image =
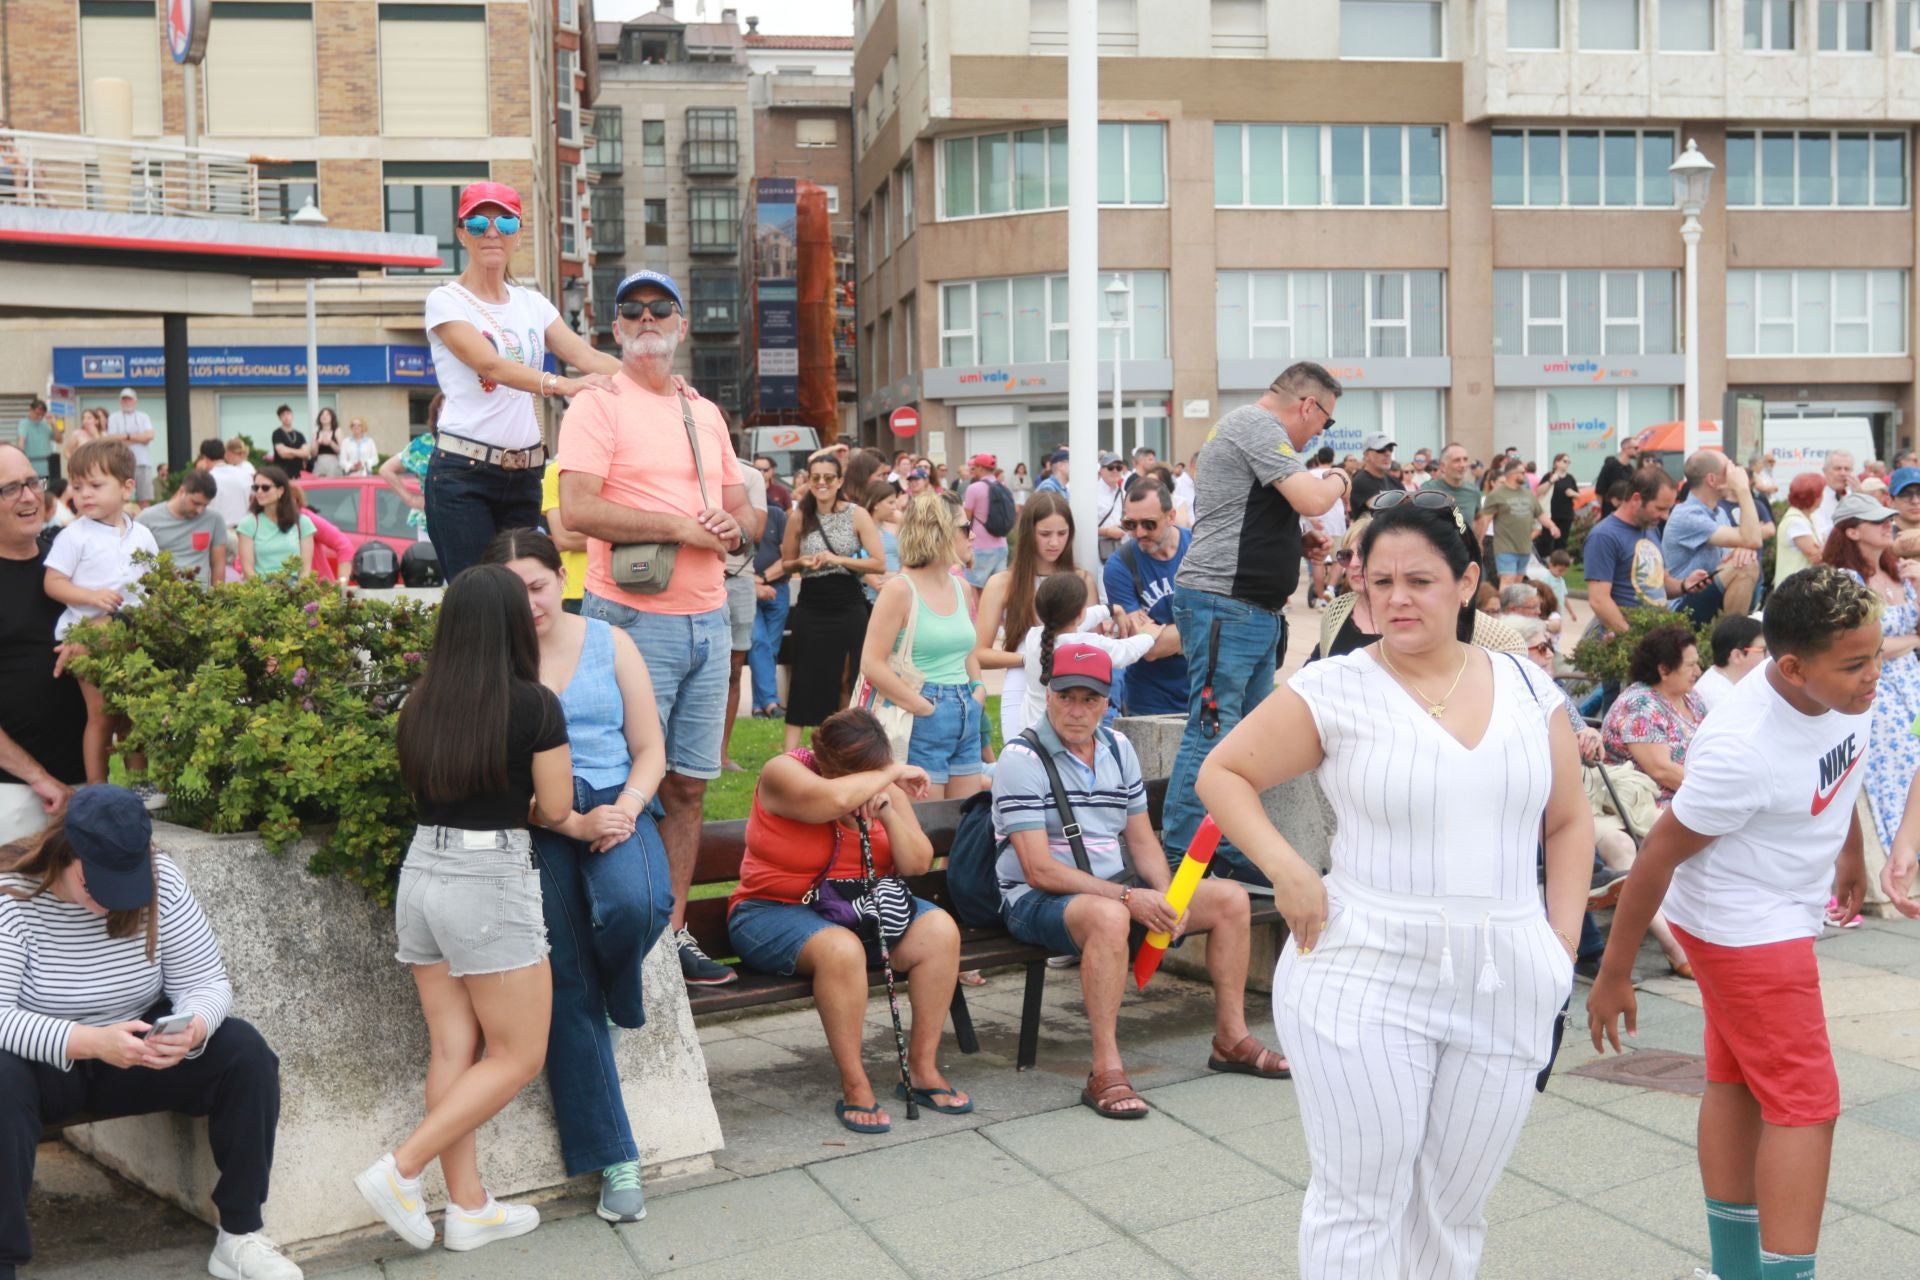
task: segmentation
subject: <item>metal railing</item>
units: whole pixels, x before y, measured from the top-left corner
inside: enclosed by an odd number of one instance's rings
[[[132,140],[116,141],[90,137],[0,129],[0,205],[251,221],[280,221],[285,216],[277,207],[263,212],[258,169],[264,157]]]

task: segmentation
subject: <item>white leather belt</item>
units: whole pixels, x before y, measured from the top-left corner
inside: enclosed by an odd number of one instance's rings
[[[546,447],[542,444],[520,449],[504,449],[463,438],[443,431],[435,435],[435,447],[448,453],[497,466],[505,470],[523,470],[543,466],[548,459]]]

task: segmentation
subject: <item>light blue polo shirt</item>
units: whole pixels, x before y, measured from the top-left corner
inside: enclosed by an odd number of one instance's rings
[[[1088,855],[1091,874],[1106,879],[1125,869],[1120,839],[1130,815],[1147,813],[1147,799],[1137,754],[1125,735],[1103,730],[1096,735],[1094,761],[1091,768],[1064,746],[1045,717],[1032,726],[1058,768]],[[1017,738],[1007,743],[995,768],[992,792],[996,841],[1001,847],[996,869],[1004,907],[1030,891],[1018,855],[1008,842],[1014,833],[1045,828],[1052,857],[1068,867],[1076,865],[1056,807],[1044,765],[1029,743]]]
[[[1662,553],[1668,575],[1683,581],[1698,568],[1714,572],[1725,555],[1725,548],[1712,545],[1710,539],[1718,529],[1732,527],[1725,511],[1717,507],[1710,508],[1692,496],[1675,506],[1668,518],[1662,540]]]

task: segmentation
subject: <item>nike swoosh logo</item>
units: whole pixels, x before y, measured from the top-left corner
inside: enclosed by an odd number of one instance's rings
[[[501,1208],[496,1210],[492,1216],[484,1219],[476,1218],[464,1213],[461,1214],[463,1221],[472,1226],[487,1226],[502,1225],[506,1220],[505,1210]]]
[[[1817,790],[1811,805],[1810,816],[1819,816],[1830,804],[1847,778],[1864,757],[1858,755],[1848,767],[1823,795]]]
[[[411,1199],[406,1196],[391,1174],[387,1174],[389,1186],[394,1197],[404,1212],[411,1214],[417,1211],[418,1205],[417,1200]]]

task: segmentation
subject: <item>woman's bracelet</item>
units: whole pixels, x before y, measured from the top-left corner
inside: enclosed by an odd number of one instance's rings
[[[649,805],[652,798],[634,787],[623,787],[619,794],[623,796],[632,795],[640,804],[643,809]]]
[[[554,395],[557,387],[558,375],[551,371],[543,373],[540,394],[544,398],[548,398]]]
[[[1577,942],[1564,931],[1554,926],[1553,931],[1566,947],[1571,958],[1577,958],[1578,948]]]

